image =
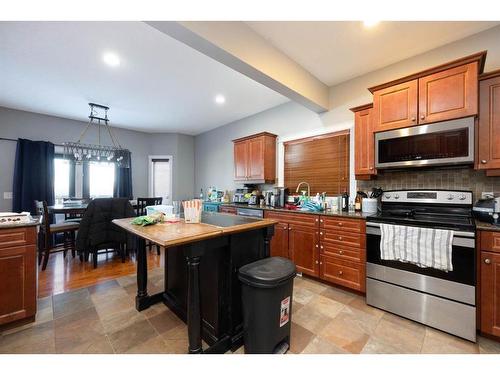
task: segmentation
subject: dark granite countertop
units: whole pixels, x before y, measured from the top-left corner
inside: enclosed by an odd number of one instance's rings
[[[476,229],[478,230],[495,231],[500,232],[500,225],[496,225],[477,220],[475,220]]]
[[[1,223],[0,225],[0,229],[14,228],[18,228],[35,226],[40,225],[41,221],[41,217],[39,216],[33,216],[29,222],[21,222],[23,223],[13,222]]]
[[[278,208],[267,206],[248,205],[242,204],[227,203],[223,203],[222,206],[226,206],[240,208],[245,208],[263,210],[281,212],[294,214],[293,213],[307,214],[328,216],[341,217],[351,218],[364,219],[369,216],[373,216],[373,213],[366,213],[351,211],[347,212],[343,211],[337,211],[315,212],[309,211],[291,210],[283,208]]]

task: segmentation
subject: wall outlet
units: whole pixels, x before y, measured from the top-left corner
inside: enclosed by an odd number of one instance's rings
[[[11,192],[4,192],[3,194],[3,198],[6,199],[12,199],[13,197],[13,193]]]
[[[494,198],[494,193],[492,192],[482,192],[481,194],[481,198],[483,199],[490,198]]]

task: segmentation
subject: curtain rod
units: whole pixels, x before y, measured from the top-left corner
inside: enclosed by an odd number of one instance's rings
[[[16,142],[19,140],[15,139],[2,137],[0,137],[0,140],[11,141]],[[54,146],[63,147],[63,145],[61,144],[54,144]]]

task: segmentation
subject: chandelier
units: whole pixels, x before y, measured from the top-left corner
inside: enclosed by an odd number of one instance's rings
[[[93,103],[89,103],[90,110],[89,121],[86,127],[82,132],[77,142],[64,142],[63,145],[65,158],[72,160],[76,163],[91,162],[113,162],[120,167],[130,168],[130,151],[121,147],[109,124],[108,113],[109,107]],[[97,126],[97,144],[86,144],[81,142],[84,137],[91,126]],[[109,135],[112,145],[101,145],[101,132],[107,132]]]

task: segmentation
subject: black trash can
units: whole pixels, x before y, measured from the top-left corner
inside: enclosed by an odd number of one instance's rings
[[[270,257],[248,264],[239,269],[239,278],[242,283],[242,295],[245,354],[261,354],[284,353],[288,350],[290,343],[290,334],[292,307],[293,280],[296,275],[296,268],[294,263],[286,258],[278,257]]]

